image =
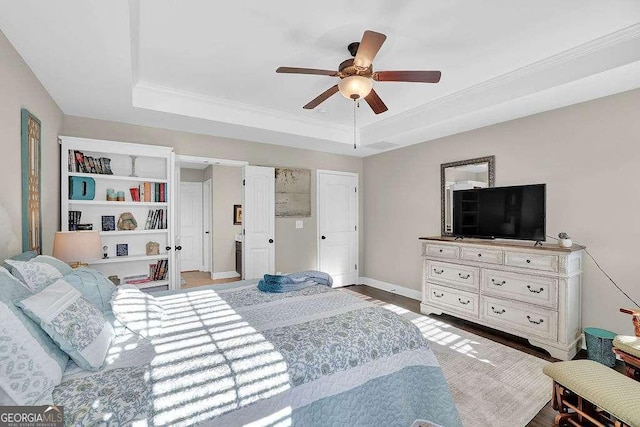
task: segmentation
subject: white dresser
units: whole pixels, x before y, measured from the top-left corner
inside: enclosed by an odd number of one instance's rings
[[[566,360],[573,358],[579,348],[581,333],[581,305],[582,247],[564,248],[550,244],[534,247],[532,243],[516,243],[475,239],[454,240],[450,237],[423,237],[423,277],[421,311],[425,314],[447,314],[526,338],[533,345],[545,349],[555,358]]]

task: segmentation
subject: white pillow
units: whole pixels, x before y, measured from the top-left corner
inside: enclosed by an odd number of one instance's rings
[[[114,335],[114,329],[99,309],[85,298],[72,286],[64,280],[60,279],[43,290],[17,303],[30,318],[40,325],[45,332],[81,367],[88,370],[99,370],[104,364],[107,352]]]
[[[37,292],[45,288],[57,280],[63,277],[60,271],[51,265],[46,263],[18,261],[11,260],[4,261],[12,267],[11,273],[25,285],[31,292]]]
[[[62,369],[55,359],[50,356],[11,309],[4,302],[0,301],[0,405],[27,405],[52,404],[52,390],[61,382],[62,374]]]
[[[113,295],[111,302],[112,310],[116,319],[130,330],[144,337],[148,337],[156,335],[161,332],[162,320],[164,313],[163,307],[153,296],[143,292],[140,289],[130,285],[124,285],[119,287]]]

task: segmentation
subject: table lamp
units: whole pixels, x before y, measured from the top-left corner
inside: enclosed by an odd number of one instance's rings
[[[56,232],[54,239],[53,252],[54,257],[68,263],[71,267],[76,268],[88,265],[88,262],[102,258],[102,245],[99,231],[64,231],[62,232]]]

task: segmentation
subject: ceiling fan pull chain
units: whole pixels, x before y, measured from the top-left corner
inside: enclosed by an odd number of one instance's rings
[[[358,148],[357,147],[356,142],[357,142],[356,129],[357,131],[356,122],[356,109],[359,105],[359,103],[357,99],[354,99],[353,102],[354,102],[353,115],[353,123],[354,129],[353,133],[354,139],[354,149]]]

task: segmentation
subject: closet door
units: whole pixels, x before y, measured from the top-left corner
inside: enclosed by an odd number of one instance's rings
[[[243,279],[252,279],[261,278],[265,274],[273,274],[275,270],[275,171],[272,167],[244,166],[242,218],[244,236],[243,241]]]

